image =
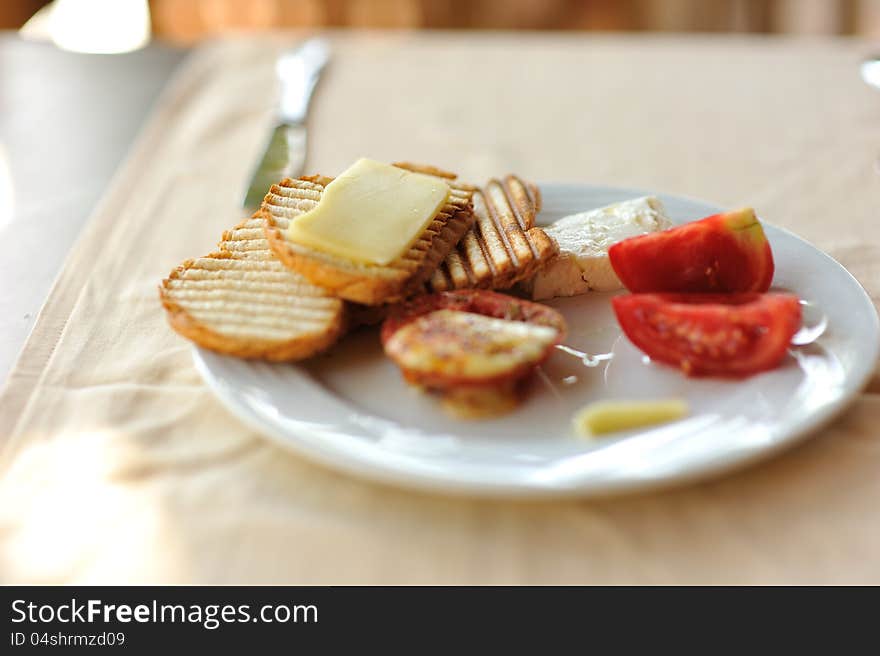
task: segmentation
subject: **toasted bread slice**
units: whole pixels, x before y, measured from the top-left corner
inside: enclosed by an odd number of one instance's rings
[[[298,244],[288,239],[286,230],[289,220],[313,208],[319,202],[324,188],[332,179],[322,176],[314,176],[297,179],[286,179],[271,188],[264,200],[262,208],[268,215],[266,233],[271,249],[284,265],[343,299],[367,305],[378,305],[398,301],[421,290],[425,282],[472,224],[474,219],[472,197],[474,188],[454,181],[455,175],[438,169],[408,164],[396,164],[403,168],[444,178],[451,190],[450,198],[408,252],[386,266],[358,263]]]
[[[264,235],[265,215],[258,213],[223,235],[219,250],[204,257],[188,260],[173,271],[160,285],[160,297],[173,330],[199,345],[218,352],[245,358],[256,358],[274,361],[289,361],[307,358],[332,345],[344,331],[346,314],[344,302],[285,267],[272,255]]]
[[[534,227],[536,214],[540,209],[541,198],[538,187],[509,174],[502,180],[492,179],[483,188],[476,191],[473,198],[475,223],[432,275],[428,284],[429,291],[436,292],[467,288],[504,289],[512,286],[519,281],[530,277],[557,253],[557,246],[540,227]]]

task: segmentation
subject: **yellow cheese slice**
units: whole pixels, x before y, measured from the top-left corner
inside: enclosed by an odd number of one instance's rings
[[[407,252],[447,201],[450,191],[448,185],[440,178],[413,172],[362,157],[324,189],[321,199],[316,207],[291,221],[287,232],[291,241],[357,262],[381,265],[387,265]]]

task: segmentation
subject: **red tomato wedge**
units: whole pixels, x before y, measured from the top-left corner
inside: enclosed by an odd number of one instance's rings
[[[784,358],[793,336],[801,326],[801,312],[799,300],[795,295],[776,293],[741,293],[736,294],[638,294],[619,296],[612,299],[613,307],[622,329],[632,343],[654,360],[680,367],[686,375],[699,375],[742,377],[775,368]]]
[[[764,292],[769,289],[774,274],[774,264],[771,249],[760,222],[751,207],[735,211],[713,215],[701,220],[659,232],[630,238],[613,245],[609,250],[609,259],[617,275],[625,287],[633,293],[669,293]]]

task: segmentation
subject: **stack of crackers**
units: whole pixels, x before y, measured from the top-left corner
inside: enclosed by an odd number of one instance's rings
[[[451,188],[447,201],[406,254],[386,265],[371,265],[345,259],[290,241],[287,229],[291,220],[315,207],[332,178],[315,176],[284,180],[271,187],[258,212],[222,235],[217,252],[182,263],[160,284],[160,297],[173,329],[200,346],[234,356],[279,361],[305,359],[330,347],[351,327],[368,317],[381,318],[390,305],[420,294],[471,288],[504,290],[530,277],[557,253],[557,246],[534,221],[541,204],[538,188],[512,175],[477,187],[459,182],[454,174],[431,167],[398,162],[400,168],[442,178]]]

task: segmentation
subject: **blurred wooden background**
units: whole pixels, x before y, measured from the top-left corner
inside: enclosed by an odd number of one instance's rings
[[[509,29],[736,32],[810,34],[856,34],[880,36],[880,0],[149,0],[154,37],[184,44],[227,31],[254,30],[282,27],[354,27],[468,29]],[[18,27],[46,2],[38,0],[0,0],[0,27]]]
[[[246,2],[235,0],[151,0],[155,35],[186,43],[206,33],[215,33],[230,29],[259,29],[274,26],[330,26],[462,29],[509,29],[711,31],[852,34],[857,33],[872,34],[880,31],[880,1],[876,0],[253,0]]]

